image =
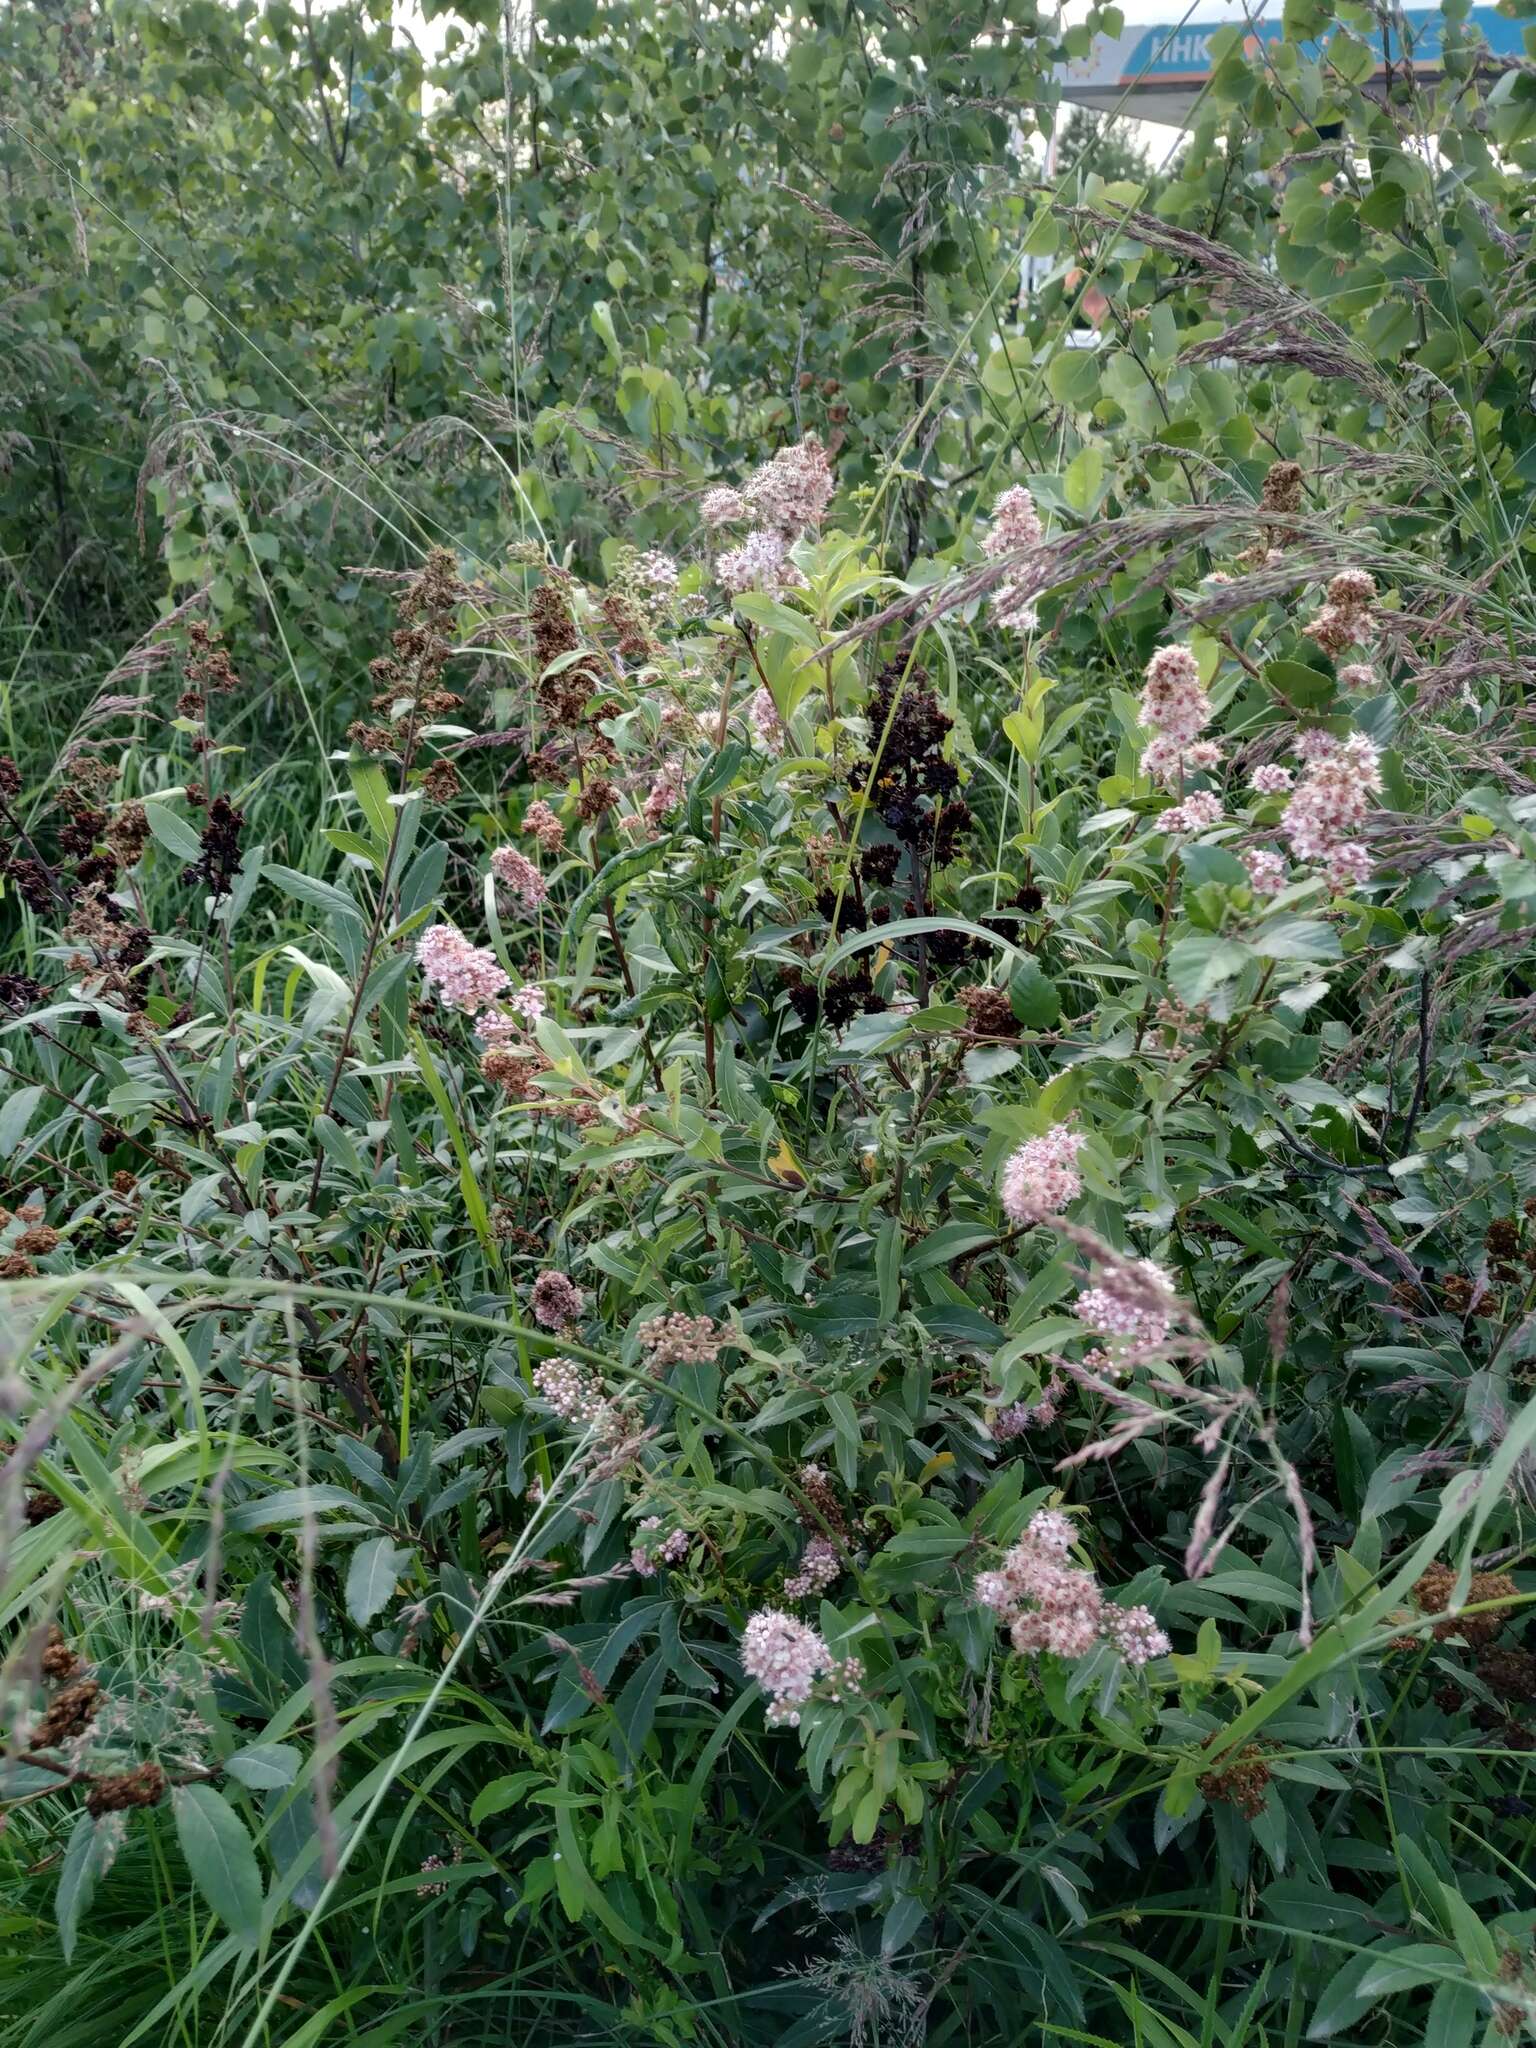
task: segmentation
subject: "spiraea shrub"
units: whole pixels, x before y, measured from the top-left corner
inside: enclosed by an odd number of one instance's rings
[[[5,981],[12,1448],[6,1469],[14,1842],[75,1965],[130,1953],[134,1887],[181,1886],[217,1983],[259,2036],[343,1934],[401,1986],[430,1958],[446,1992],[510,1970],[501,2010],[686,2038],[752,1962],[754,2027],[912,2032],[1029,1987],[1075,2027],[1099,2007],[1098,1975],[1202,1965],[1212,1897],[1247,1945],[1248,1996],[1364,2013],[1408,1971],[1447,2010],[1516,2010],[1527,1664],[1516,1561],[1528,1433],[1517,1399],[1536,1284],[1522,1044],[1501,1027],[1507,873],[1523,842],[1518,801],[1437,819],[1400,747],[1385,620],[1411,595],[1354,566],[1275,596],[1240,531],[1144,648],[1140,676],[1070,689],[1045,666],[1052,546],[1023,486],[1010,485],[953,590],[1016,636],[995,672],[914,609],[866,539],[838,519],[826,450],[808,436],[735,487],[712,487],[680,557],[629,551],[597,587],[519,546],[491,588],[439,550],[398,583],[396,625],[317,822],[249,783],[222,732],[242,688],[231,651],[200,621],[166,629],[147,692],[77,735],[38,800],[3,771],[22,959]],[[1459,1886],[1393,1817],[1470,1806],[1484,1847]],[[490,614],[528,679],[500,727],[463,650]],[[1387,1899],[1435,1884],[1435,1931],[1371,1930]],[[142,2001],[159,2026],[197,1997],[180,1983]],[[608,1991],[582,1987],[571,1951],[607,1958]]]
[[[531,469],[467,542],[327,558],[357,636],[327,690],[285,657],[278,597],[201,581],[128,645],[61,734],[39,716],[0,761],[0,1363],[6,2038],[16,2042],[829,2044],[1495,2042],[1536,2032],[1530,1860],[1536,1656],[1527,1639],[1536,1341],[1536,800],[1526,688],[1535,646],[1521,74],[1486,92],[1452,35],[1445,84],[1368,97],[1346,26],[1321,58],[1295,21],[1285,80],[1233,56],[1177,170],[1155,194],[1082,175],[1053,205],[989,184],[989,234],[1060,261],[1030,325],[982,348],[945,299],[902,364],[910,422],[784,418],[751,449],[647,411],[664,374],[643,350],[614,371],[621,421],[546,407],[527,438],[549,463],[581,435],[605,532],[562,534]],[[1098,349],[1063,348],[1051,323],[1089,272],[1111,308]],[[197,422],[209,482],[229,420]]]

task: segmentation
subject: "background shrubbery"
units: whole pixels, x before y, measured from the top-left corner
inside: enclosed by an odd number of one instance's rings
[[[0,1153],[5,1673],[3,2034],[14,2043],[752,2042],[1479,2043],[1536,2031],[1529,1794],[1536,1656],[1525,1644],[1536,1346],[1536,754],[1530,77],[1486,74],[1452,23],[1445,75],[1366,96],[1372,13],[1296,3],[1262,66],[1232,41],[1175,163],[1156,171],[1081,121],[1049,189],[1029,137],[1055,65],[1114,10],[1063,36],[1028,7],[464,10],[432,65],[370,14],[129,3],[5,16],[0,589]]]

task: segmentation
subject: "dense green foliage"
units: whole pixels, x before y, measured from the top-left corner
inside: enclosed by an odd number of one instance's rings
[[[1049,189],[1029,137],[1086,34],[1004,6],[462,9],[435,63],[366,13],[118,0],[5,15],[0,592],[0,1614],[5,1630],[0,2040],[24,2044],[840,2043],[1482,2044],[1536,2033],[1530,1503],[1536,1495],[1536,844],[1532,162],[1536,77],[1485,73],[1452,33],[1445,74],[1368,95],[1370,12],[1297,0],[1264,59],[1229,45],[1176,160],[1159,172],[1077,119]]]

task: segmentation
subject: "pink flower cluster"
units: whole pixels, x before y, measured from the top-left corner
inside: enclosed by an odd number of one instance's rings
[[[534,1316],[542,1327],[554,1330],[564,1329],[578,1320],[582,1313],[585,1302],[584,1294],[565,1273],[556,1269],[547,1269],[538,1275],[532,1290],[531,1300]]]
[[[1073,1314],[1088,1327],[1100,1335],[1125,1338],[1137,1345],[1152,1346],[1162,1342],[1170,1329],[1178,1303],[1170,1276],[1154,1260],[1116,1258],[1112,1263],[1105,1259],[1097,1284],[1082,1291],[1073,1304]]]
[[[577,1362],[565,1357],[554,1357],[539,1364],[533,1371],[533,1384],[539,1395],[558,1416],[569,1422],[592,1425],[605,1423],[611,1408],[597,1380]]]
[[[826,1537],[816,1536],[809,1540],[802,1555],[799,1570],[784,1581],[784,1597],[794,1600],[809,1598],[824,1590],[841,1574],[842,1564],[835,1546]]]
[[[748,517],[748,507],[740,492],[728,486],[715,486],[704,493],[699,504],[699,515],[704,525],[713,529],[743,521]]]
[[[1067,1124],[1059,1124],[1043,1134],[1025,1141],[1007,1160],[1001,1181],[1001,1202],[1005,1213],[1015,1226],[1035,1225],[1049,1216],[1061,1213],[1081,1192],[1082,1182],[1074,1161],[1086,1137]]]
[[[1189,649],[1178,645],[1159,648],[1146,666],[1140,709],[1141,724],[1149,730],[1185,744],[1192,742],[1212,717],[1211,701],[1201,684],[1197,659]]]
[[[789,547],[800,535],[819,531],[836,483],[823,443],[812,433],[763,464],[739,491],[726,487],[711,488],[700,501],[700,516],[706,527],[717,528],[750,518],[758,522],[737,547],[720,557],[716,565],[717,578],[731,595],[753,590],[771,593],[804,586],[805,579],[789,557]]]
[[[641,807],[641,814],[646,825],[654,832],[659,831],[666,818],[676,809],[682,798],[685,788],[682,764],[676,760],[667,763],[659,770]]]
[[[675,561],[662,551],[651,551],[640,555],[634,566],[635,581],[653,602],[664,602],[676,592],[679,580],[679,572]]]
[[[657,1545],[652,1539],[652,1533],[661,1527],[660,1517],[648,1516],[637,1525],[638,1540],[631,1550],[631,1567],[642,1578],[655,1577],[659,1566],[673,1566],[686,1561],[691,1544],[686,1531],[674,1530]]]
[[[1329,758],[1337,753],[1342,742],[1324,727],[1306,728],[1298,733],[1293,743],[1293,751],[1300,760],[1307,764]]]
[[[1220,821],[1223,814],[1221,801],[1213,792],[1196,790],[1190,793],[1179,802],[1168,807],[1158,816],[1159,829],[1173,833],[1189,834],[1204,830]]]
[[[780,451],[750,477],[741,494],[749,513],[766,526],[788,539],[819,530],[836,484],[823,443],[816,434],[808,434],[799,443]]]
[[[774,748],[782,745],[785,735],[785,727],[770,690],[765,686],[760,686],[748,703],[748,719],[760,743],[766,748]]]
[[[546,901],[548,893],[547,886],[538,868],[516,849],[511,847],[499,847],[491,854],[489,866],[496,880],[508,889],[524,910],[531,912]]]
[[[1142,756],[1142,772],[1165,787],[1176,787],[1187,774],[1212,771],[1220,763],[1221,751],[1215,742],[1197,738],[1212,716],[1211,702],[1201,683],[1198,660],[1188,648],[1176,645],[1157,649],[1146,667],[1139,714],[1142,726],[1154,735]]]
[[[767,1716],[770,1725],[799,1725],[799,1707],[810,1699],[816,1680],[833,1669],[833,1659],[820,1633],[781,1611],[769,1607],[749,1618],[742,1637],[742,1665],[748,1677],[756,1681],[771,1698]]]
[[[1340,667],[1337,672],[1337,680],[1347,690],[1358,693],[1363,693],[1375,688],[1377,683],[1376,672],[1370,663],[1352,663]]]
[[[1123,1608],[1108,1603],[1104,1610],[1104,1633],[1126,1663],[1138,1669],[1171,1651],[1171,1640],[1158,1625],[1151,1611],[1143,1605]]]
[[[446,1006],[471,1014],[494,1002],[508,986],[508,977],[492,951],[474,946],[450,923],[432,925],[417,941],[416,956],[427,984]]]
[[[996,560],[1038,548],[1045,535],[1031,493],[1021,486],[1012,486],[1001,494],[993,509],[993,523],[981,540],[982,551],[989,559]],[[993,613],[1000,625],[1030,632],[1039,624],[1033,600],[1041,585],[1027,563],[1016,563],[992,597]]]
[[[1341,742],[1326,734],[1302,734],[1295,749],[1308,761],[1305,776],[1290,798],[1281,825],[1297,859],[1321,863],[1331,887],[1339,894],[1368,880],[1372,870],[1368,850],[1355,837],[1382,785],[1378,751],[1369,739],[1358,733]]]
[[[543,799],[535,799],[525,811],[522,822],[523,831],[531,833],[546,852],[555,852],[564,845],[565,837],[564,826],[549,804]]]
[[[504,1046],[523,1040],[525,1031],[535,1025],[546,1012],[549,1003],[543,989],[534,984],[526,984],[509,995],[507,1009],[488,1009],[475,1018],[474,1031],[485,1046]]]
[[[1346,842],[1332,849],[1324,865],[1324,873],[1330,889],[1336,895],[1343,895],[1368,883],[1374,871],[1369,849],[1361,842]]]
[[[463,1859],[463,1851],[461,1846],[455,1849],[451,1864],[437,1854],[429,1855],[418,1866],[424,1881],[416,1886],[416,1895],[419,1899],[444,1895],[448,1889],[446,1880],[437,1878],[433,1873],[448,1870],[460,1864]]]
[[[1006,1553],[1000,1569],[979,1574],[973,1585],[977,1599],[1009,1622],[1011,1641],[1020,1653],[1047,1651],[1064,1658],[1079,1658],[1107,1640],[1128,1663],[1139,1667],[1171,1649],[1169,1641],[1145,1607],[1121,1609],[1106,1602],[1094,1573],[1066,1563],[1076,1533],[1068,1516],[1044,1509],[1033,1516],[1022,1539]]]
[[[789,557],[786,543],[782,535],[769,529],[755,529],[733,550],[721,556],[716,565],[717,578],[730,594],[756,590],[772,594],[780,590],[804,587],[805,579]]]
[[[978,1599],[1010,1622],[1010,1637],[1019,1652],[1049,1651],[1064,1658],[1078,1658],[1092,1649],[1100,1637],[1104,1601],[1094,1574],[1065,1563],[1074,1535],[1068,1518],[1044,1510],[1033,1518],[1023,1539],[1006,1554],[1001,1570],[981,1574],[974,1583]]]
[[[1053,1376],[1042,1390],[1041,1397],[1036,1403],[1016,1402],[995,1414],[991,1426],[992,1437],[998,1442],[1008,1442],[1037,1428],[1049,1427],[1056,1419],[1061,1398],[1066,1388],[1065,1378],[1059,1373]]]
[[[1268,848],[1253,848],[1242,856],[1248,875],[1250,887],[1255,895],[1261,897],[1277,895],[1286,887],[1289,877],[1287,868],[1282,856]]]
[[[1267,795],[1283,793],[1292,789],[1293,777],[1290,770],[1278,763],[1263,763],[1255,768],[1249,778],[1249,786],[1257,795]]]

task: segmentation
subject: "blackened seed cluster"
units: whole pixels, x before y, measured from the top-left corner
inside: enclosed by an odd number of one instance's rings
[[[245,814],[232,805],[227,797],[220,794],[207,806],[207,821],[201,834],[201,850],[197,860],[184,867],[181,878],[184,884],[203,883],[215,900],[228,894],[241,869],[240,836]]]
[[[968,805],[955,795],[959,782],[958,771],[942,752],[953,721],[939,704],[924,669],[897,662],[887,665],[876,678],[868,713],[873,748],[871,754],[856,764],[849,777],[854,791],[868,791],[869,806],[898,841],[933,867],[955,860],[973,819]],[[877,855],[872,880],[889,864],[877,848],[868,851]]]

